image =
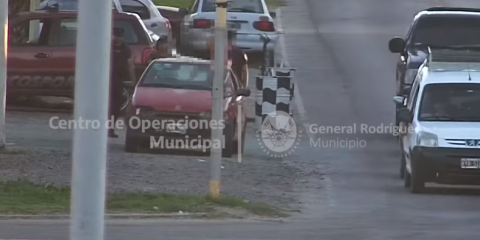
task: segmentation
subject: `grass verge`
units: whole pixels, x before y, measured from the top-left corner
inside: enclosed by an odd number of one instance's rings
[[[135,193],[117,193],[108,196],[106,206],[107,212],[112,213],[178,213],[179,211],[191,213],[205,213],[215,215],[219,214],[216,210],[222,208],[242,210],[254,215],[273,217],[284,217],[288,215],[276,208],[262,204],[250,203],[238,198],[225,196],[218,200],[214,200],[208,197],[202,196],[173,195],[165,194]],[[0,182],[0,214],[68,214],[70,207],[70,187],[64,187],[62,188],[49,185],[40,185],[34,184],[26,180],[16,180],[18,181]]]
[[[154,3],[158,6],[166,6],[182,8],[188,8],[192,6],[193,2],[193,0],[153,0]],[[278,8],[286,5],[286,4],[285,0],[265,0],[269,10],[274,10]]]

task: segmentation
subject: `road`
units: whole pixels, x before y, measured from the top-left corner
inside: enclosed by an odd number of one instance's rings
[[[315,187],[310,181],[301,197],[306,204],[303,213],[284,223],[241,222],[203,223],[192,222],[112,223],[107,230],[108,239],[130,239],[134,237],[145,239],[185,240],[189,239],[247,240],[262,239],[291,240],[323,239],[330,240],[390,240],[398,239],[421,240],[465,240],[478,239],[480,235],[476,229],[480,220],[480,206],[477,190],[434,188],[428,194],[412,195],[402,187],[402,181],[398,179],[399,152],[394,138],[386,134],[357,134],[341,134],[319,135],[311,133],[309,137],[333,140],[353,139],[359,144],[362,139],[367,146],[350,149],[334,147],[311,147],[307,137],[295,154],[301,156],[301,160],[291,163],[324,172],[326,178]],[[290,64],[299,69],[296,75],[298,86],[302,99],[297,110],[306,123],[324,126],[350,126],[356,123],[372,126],[389,125],[393,119],[394,67],[396,56],[387,51],[387,42],[393,35],[404,35],[414,15],[418,10],[433,6],[452,6],[448,1],[407,0],[403,1],[385,0],[290,0],[281,15],[286,37],[285,42]],[[0,224],[0,238],[66,239],[68,229],[65,223],[47,222],[41,223],[19,222],[1,223]],[[461,6],[475,6],[475,1],[460,0],[454,2]]]

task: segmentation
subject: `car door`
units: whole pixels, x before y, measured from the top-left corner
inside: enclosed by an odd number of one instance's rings
[[[8,92],[20,91],[24,94],[34,94],[43,86],[43,81],[51,75],[51,48],[52,20],[49,18],[40,18],[32,16],[30,17],[13,19],[9,27],[9,44],[7,62],[8,60],[7,77]]]
[[[415,128],[414,123],[416,121],[413,121],[409,123],[405,123],[406,132],[407,133],[402,136],[402,145],[405,156],[407,166],[409,169],[410,163],[410,154],[411,146],[416,143],[414,142],[416,141],[415,136],[415,132],[410,130]],[[419,93],[419,85],[420,80],[416,80],[413,85],[409,96],[407,102],[407,108],[414,117],[417,101]]]

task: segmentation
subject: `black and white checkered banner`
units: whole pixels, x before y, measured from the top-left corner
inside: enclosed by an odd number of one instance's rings
[[[287,113],[291,112],[290,106],[293,96],[293,73],[294,69],[280,68],[270,68],[267,72],[267,76],[257,76],[256,81],[256,86],[257,92],[256,99],[255,114],[255,124],[259,129],[263,121],[267,116],[269,114],[276,111],[282,111]]]

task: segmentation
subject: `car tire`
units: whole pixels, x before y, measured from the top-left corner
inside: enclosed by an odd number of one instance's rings
[[[131,153],[135,153],[139,152],[139,145],[137,139],[133,138],[129,133],[129,129],[127,127],[127,132],[126,134],[124,148],[125,152]]]
[[[234,147],[233,132],[233,124],[230,122],[226,122],[225,124],[224,133],[224,146],[222,150],[222,156],[226,158],[231,158],[233,154]]]
[[[241,149],[238,149],[238,141],[239,139],[234,140],[233,144],[233,153],[235,154],[242,153],[243,155],[245,146],[246,130],[246,123],[245,123],[242,129],[241,136],[239,136],[239,137],[241,141]]]
[[[410,184],[410,192],[413,193],[423,193],[425,190],[425,183],[426,183],[422,175],[422,170],[418,165],[416,166],[414,161],[413,160],[411,165]]]
[[[411,184],[411,176],[409,172],[408,174],[406,167],[404,170],[404,179],[403,177],[404,183],[404,187],[406,188],[410,188]]]

